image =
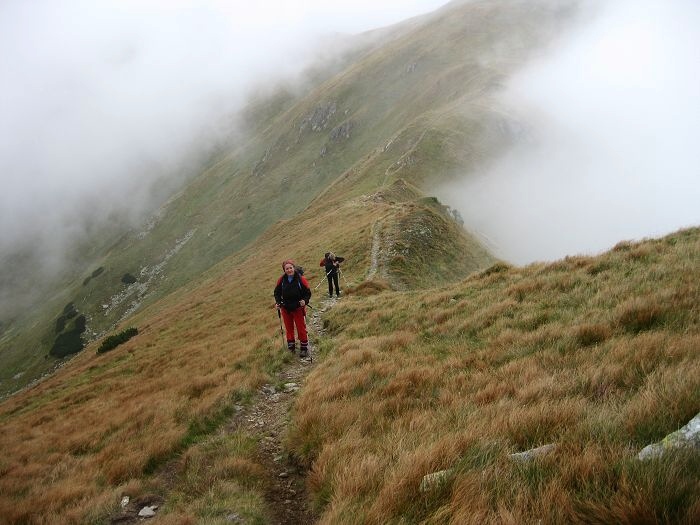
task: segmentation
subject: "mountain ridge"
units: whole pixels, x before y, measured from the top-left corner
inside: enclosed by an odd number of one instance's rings
[[[480,97],[491,76],[469,74],[478,56],[493,56],[488,43],[500,34],[507,35],[503,48],[513,47],[514,59],[502,61],[508,69],[529,53],[523,42],[531,39],[533,48],[543,44],[544,37],[534,38],[530,27],[521,35],[522,15],[540,19],[543,33],[564,23],[557,10],[532,13],[532,6],[504,3],[455,6],[413,20],[399,28],[396,34],[387,28],[379,38],[372,35],[345,59],[358,59],[336,74],[316,74],[321,83],[295,101],[282,95],[282,112],[259,119],[259,131],[214,158],[184,189],[171,198],[143,237],[135,230],[112,242],[106,255],[93,254],[91,263],[62,286],[56,295],[36,304],[33,312],[9,326],[0,343],[2,391],[9,392],[52,365],[45,357],[55,338],[54,322],[66,304],[73,301],[88,318],[87,329],[91,339],[107,333],[129,308],[129,302],[110,310],[105,317],[102,305],[124,291],[120,278],[126,273],[135,275],[145,268],[157,266],[188,232],[197,232],[168,263],[169,271],[163,273],[144,301],[150,302],[177,288],[193,276],[252,241],[267,225],[302,210],[325,186],[344,174],[354,174],[352,188],[342,187],[348,196],[370,193],[390,179],[389,166],[405,155],[398,147],[415,150],[417,159],[407,158],[392,174],[420,184],[429,184],[432,177],[446,178],[458,166],[469,167],[493,154],[509,140],[501,131],[500,117],[490,125],[488,112],[473,112],[464,130],[464,112],[451,111],[459,99]],[[84,280],[98,267],[106,272],[83,287]],[[452,35],[454,40],[432,39],[431,34],[441,31]],[[464,76],[485,80],[462,85],[460,79]],[[351,127],[332,139],[333,131],[350,123]],[[464,144],[473,138],[467,158],[462,152]],[[432,77],[444,67],[448,78]],[[465,9],[472,15],[449,15]],[[474,25],[488,33],[470,32]],[[448,98],[446,109],[434,110]],[[495,63],[488,67],[499,77]],[[459,66],[449,64],[455,57]],[[18,382],[12,378],[24,373]],[[483,18],[490,23],[478,25]]]
[[[556,5],[501,1],[452,4],[423,22],[414,20],[393,46],[418,31],[422,61],[381,45],[295,103],[283,100],[250,142],[226,152],[177,195],[158,222],[125,235],[104,258],[49,305],[58,315],[73,301],[79,313],[90,300],[99,308],[87,325],[111,333],[137,326],[139,334],[109,352],[96,355],[96,339],[55,374],[1,402],[0,515],[10,523],[106,523],[119,515],[124,495],[142,503],[158,501],[157,520],[168,523],[272,522],[268,472],[257,454],[271,439],[282,446],[280,460],[305,476],[311,506],[320,523],[402,523],[570,521],[691,521],[698,515],[696,470],[697,455],[687,451],[639,465],[636,450],[686,423],[699,408],[697,260],[700,232],[696,227],[658,239],[624,243],[597,257],[573,256],[556,262],[517,267],[498,261],[462,229],[457,216],[428,193],[432,183],[455,175],[454,168],[476,165],[516,138],[500,108],[489,105],[490,89],[564,24]],[[282,436],[271,437],[265,425],[234,426],[237,413],[254,414],[256,396],[283,389],[289,371],[300,364],[283,347],[271,292],[283,260],[290,257],[306,268],[316,309],[326,284],[318,260],[329,249],[344,257],[342,296],[311,331],[315,366],[300,386]],[[113,291],[134,293],[106,316],[100,309],[112,290],[100,280],[159,267],[174,285],[125,315],[144,280]],[[511,26],[525,31],[508,35],[503,70],[484,71],[467,55],[448,60],[447,49],[475,46],[473,59]],[[520,466],[509,463],[508,454],[553,442],[560,443],[554,455]],[[420,493],[422,477],[449,468],[455,473],[433,492]],[[545,34],[527,38],[540,19]]]

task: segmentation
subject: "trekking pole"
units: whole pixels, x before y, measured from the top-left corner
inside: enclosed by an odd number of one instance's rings
[[[318,288],[323,281],[322,280],[315,286],[314,291]],[[327,278],[329,274],[333,271],[333,268],[327,272],[325,276]]]
[[[280,330],[281,336],[283,340],[283,347],[287,346],[286,345],[286,343],[283,330],[282,323],[280,308],[278,306],[277,310],[280,326]]]

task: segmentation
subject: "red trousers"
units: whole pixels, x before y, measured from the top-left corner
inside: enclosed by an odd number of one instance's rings
[[[294,330],[294,325],[296,325],[297,333],[300,343],[304,346],[308,343],[308,339],[305,321],[305,308],[299,308],[289,311],[283,307],[280,309],[285,326],[287,342],[295,343]]]

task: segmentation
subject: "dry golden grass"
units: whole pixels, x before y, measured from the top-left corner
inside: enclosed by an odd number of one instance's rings
[[[296,405],[289,441],[311,469],[309,482],[324,523],[591,523],[694,523],[700,519],[700,456],[683,451],[658,461],[640,463],[635,456],[642,447],[679,428],[700,410],[700,237],[700,229],[691,229],[657,240],[621,244],[601,257],[571,257],[553,264],[514,268],[499,264],[456,285],[428,291],[350,297],[326,319],[334,347],[328,359],[314,371]],[[514,463],[506,454],[556,442],[556,451],[531,463]],[[454,467],[454,477],[430,493],[417,490],[425,474]]]
[[[309,210],[292,222],[280,223],[249,249],[219,265],[200,280],[127,321],[139,328],[139,336],[109,353],[97,356],[90,348],[45,382],[4,402],[1,408],[0,514],[7,523],[99,523],[116,511],[122,494],[160,493],[166,500],[159,519],[166,523],[213,522],[239,508],[253,521],[264,522],[266,514],[260,486],[261,472],[248,445],[251,435],[224,438],[215,432],[237,403],[245,404],[255,390],[274,379],[284,360],[271,293],[281,259],[291,256],[306,268],[313,287],[324,278],[317,259],[331,247],[348,259],[346,269],[356,292],[344,298],[324,320],[329,334],[315,343],[324,356],[299,397],[287,440],[294,453],[310,468],[309,483],[323,523],[348,523],[591,522],[693,521],[698,514],[698,481],[686,474],[700,468],[697,456],[680,454],[666,460],[641,464],[633,458],[640,448],[684,424],[700,407],[698,254],[700,233],[696,228],[655,241],[622,244],[601,257],[571,257],[553,264],[514,268],[500,263],[457,284],[419,292],[392,292],[385,284],[361,285],[370,265],[372,223],[389,220],[396,206],[379,200],[360,199]],[[512,464],[506,454],[552,442],[560,444],[554,453],[530,464]],[[454,467],[454,477],[433,492],[417,491],[424,474]],[[165,464],[175,465],[167,484],[157,473]]]
[[[244,404],[261,385],[276,381],[275,373],[289,356],[281,350],[278,319],[273,308],[272,291],[281,260],[291,256],[308,269],[307,274],[313,286],[323,275],[317,259],[332,246],[348,259],[347,267],[362,277],[369,265],[371,223],[388,208],[383,204],[358,208],[355,201],[328,210],[329,218],[310,210],[292,223],[281,223],[267,233],[259,243],[214,268],[206,276],[127,321],[128,326],[139,326],[139,335],[109,353],[96,355],[94,344],[57,373],[34,388],[6,400],[0,408],[0,449],[4,450],[0,468],[0,516],[7,523],[80,523],[103,520],[116,510],[122,495],[133,489],[132,498],[153,490],[164,493],[166,488],[155,475],[160,467],[184,454],[186,464],[191,446],[207,443],[212,432],[228,417],[236,403]],[[263,516],[261,490],[245,480],[259,478],[258,467],[248,454],[232,449],[218,456],[212,479],[197,474],[199,486],[215,486],[220,498],[241,505],[243,494],[251,516]],[[169,488],[175,499],[164,507],[184,520],[214,519],[208,512],[213,496],[187,499],[180,498],[190,467],[184,465],[174,488]],[[337,221],[341,226],[328,235],[328,221]],[[226,507],[214,505],[223,516]],[[142,485],[135,482],[149,479],[153,481]]]

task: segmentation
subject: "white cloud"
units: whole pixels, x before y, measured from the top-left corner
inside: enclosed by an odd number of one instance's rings
[[[196,141],[212,140],[221,118],[238,110],[256,85],[298,74],[313,59],[318,36],[339,31],[359,32],[436,8],[445,1],[381,2],[278,1],[90,0],[6,0],[0,4],[0,101],[2,112],[0,127],[0,256],[15,249],[20,242],[43,245],[46,250],[66,248],[92,221],[106,217],[110,212],[141,211],[151,199],[149,185],[161,174],[177,172]]]
[[[520,145],[482,173],[465,175],[463,182],[444,191],[444,200],[461,210],[467,222],[489,239],[499,256],[517,263],[552,259],[575,253],[597,253],[624,239],[636,239],[663,234],[685,226],[700,224],[700,32],[700,4],[690,0],[678,0],[670,2],[620,0],[608,3],[592,22],[560,39],[546,58],[528,66],[512,79],[502,102],[515,110],[531,129],[533,142]]]

